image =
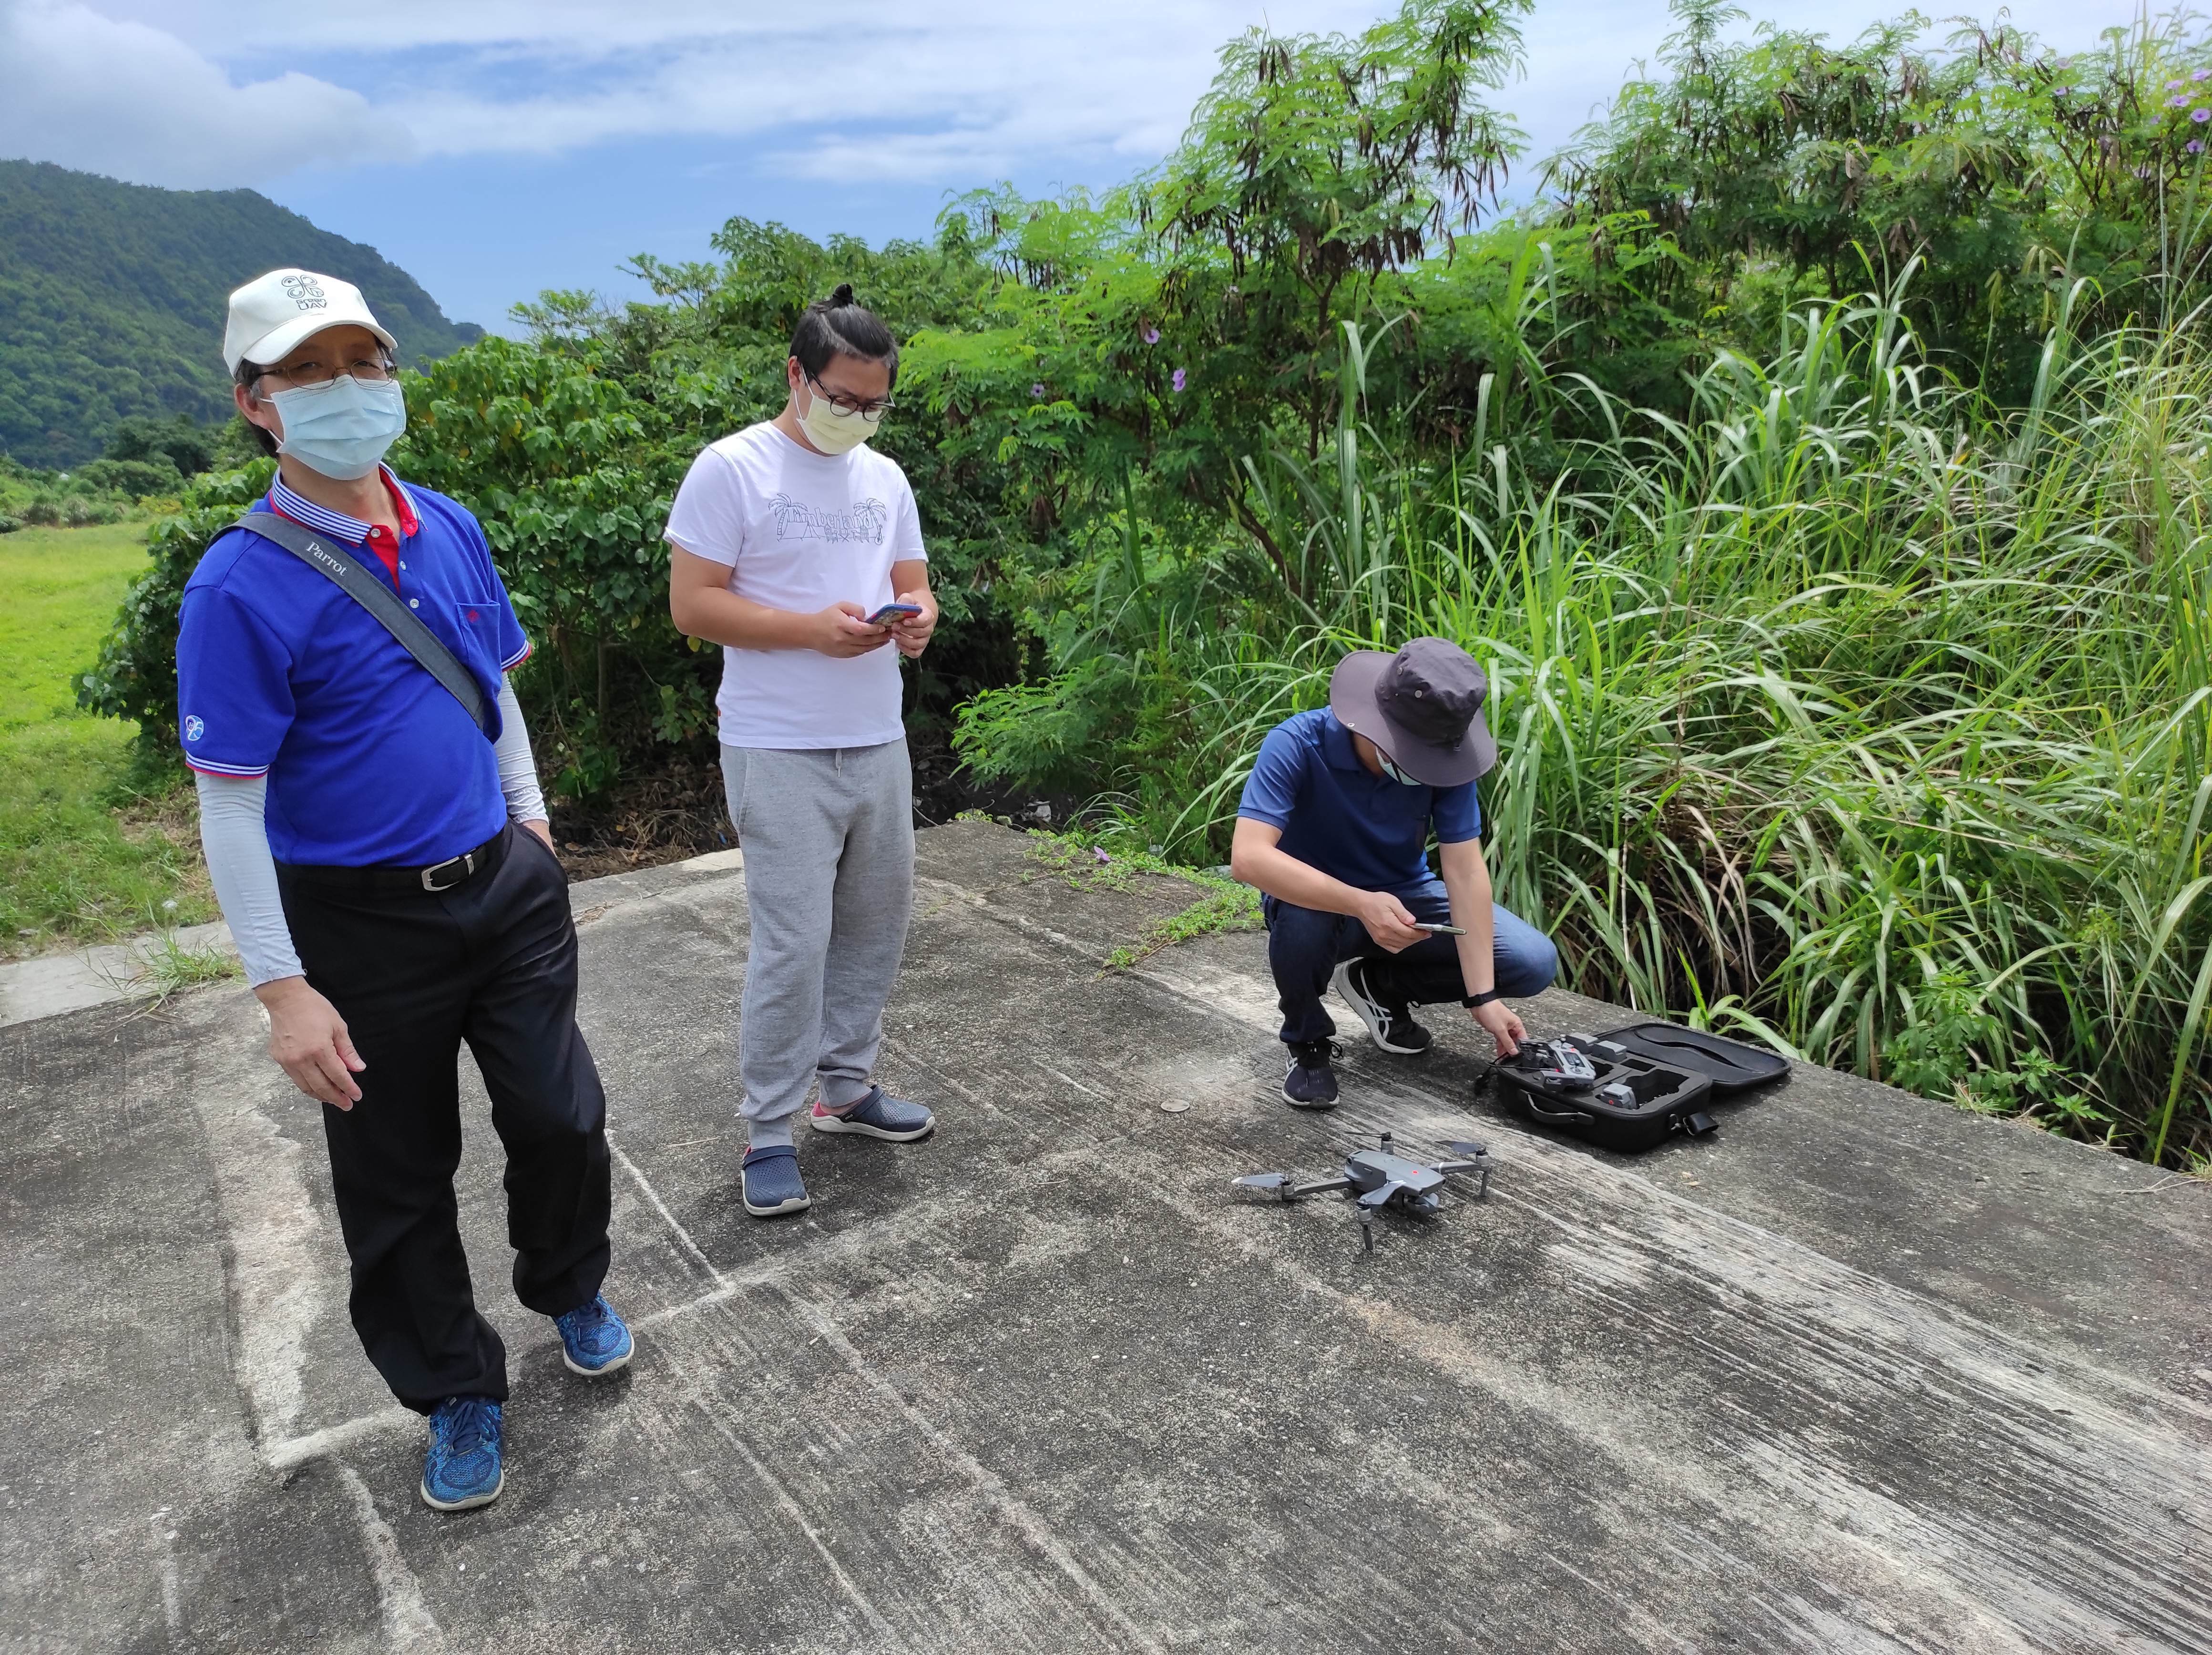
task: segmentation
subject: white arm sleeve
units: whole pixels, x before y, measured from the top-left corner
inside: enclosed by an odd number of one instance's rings
[[[549,815],[537,774],[526,725],[510,679],[503,678],[499,697],[502,724],[501,734],[495,748],[500,784],[512,820],[517,822],[547,820]]]
[[[304,975],[287,926],[264,821],[267,777],[236,778],[196,773],[203,849],[221,907],[252,986],[283,978]]]

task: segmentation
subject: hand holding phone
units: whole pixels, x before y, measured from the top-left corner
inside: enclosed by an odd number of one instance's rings
[[[1464,928],[1445,923],[1414,921],[1414,928],[1436,935],[1456,937],[1468,935]]]
[[[866,624],[875,626],[887,626],[919,615],[922,612],[920,605],[897,602],[892,602],[881,606],[866,619]]]

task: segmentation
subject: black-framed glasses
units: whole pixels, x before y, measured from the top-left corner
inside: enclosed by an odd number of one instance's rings
[[[381,355],[343,364],[310,359],[290,364],[257,367],[248,384],[257,384],[263,377],[274,376],[288,379],[295,388],[317,388],[329,385],[340,377],[349,377],[362,383],[382,383],[390,379],[396,372],[396,363]]]
[[[857,399],[833,391],[823,385],[810,373],[804,376],[811,387],[840,413],[879,419],[883,414],[896,406],[895,400],[890,396],[872,400]]]

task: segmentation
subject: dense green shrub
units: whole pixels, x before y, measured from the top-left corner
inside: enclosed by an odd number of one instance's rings
[[[167,417],[133,416],[119,421],[107,436],[104,456],[107,460],[143,461],[169,466],[179,477],[194,476],[213,468],[223,453],[226,442],[226,421],[201,425],[185,414]]]
[[[188,484],[179,512],[157,522],[149,533],[150,567],[132,585],[96,663],[78,682],[78,705],[96,713],[137,721],[143,743],[166,755],[179,739],[174,645],[184,586],[211,540],[270,486],[276,463],[266,459],[239,470],[204,474]]]
[[[79,494],[95,493],[119,494],[135,501],[150,496],[175,496],[181,492],[185,477],[165,456],[160,459],[105,458],[87,463],[69,474],[72,492]]]

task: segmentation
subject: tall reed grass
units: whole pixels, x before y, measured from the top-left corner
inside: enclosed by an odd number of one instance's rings
[[[1278,547],[1297,550],[1290,580],[1231,555],[1199,565],[1146,557],[1133,506],[1089,600],[1052,642],[1059,677],[971,705],[960,735],[971,762],[1002,773],[1058,768],[1119,785],[1126,830],[1189,854],[1221,836],[1260,737],[1290,712],[1320,703],[1340,655],[1428,633],[1458,640],[1487,666],[1503,761],[1484,785],[1485,840],[1502,900],[1557,937],[1574,987],[1636,1007],[1754,1034],[1813,1058],[2185,1166],[2212,1157],[2202,1040],[2212,973],[2207,522],[2212,359],[2191,324],[2075,342],[2061,318],[2028,409],[2002,415],[1923,361],[1899,289],[1799,312],[1771,361],[1723,355],[1697,379],[1693,416],[1676,421],[1612,403],[1588,382],[1555,381],[1609,437],[1579,446],[1553,481],[1538,482],[1478,409],[1475,440],[1449,463],[1396,455],[1359,403],[1365,341],[1348,331],[1341,415],[1318,461],[1277,452],[1250,462],[1252,494]]]

